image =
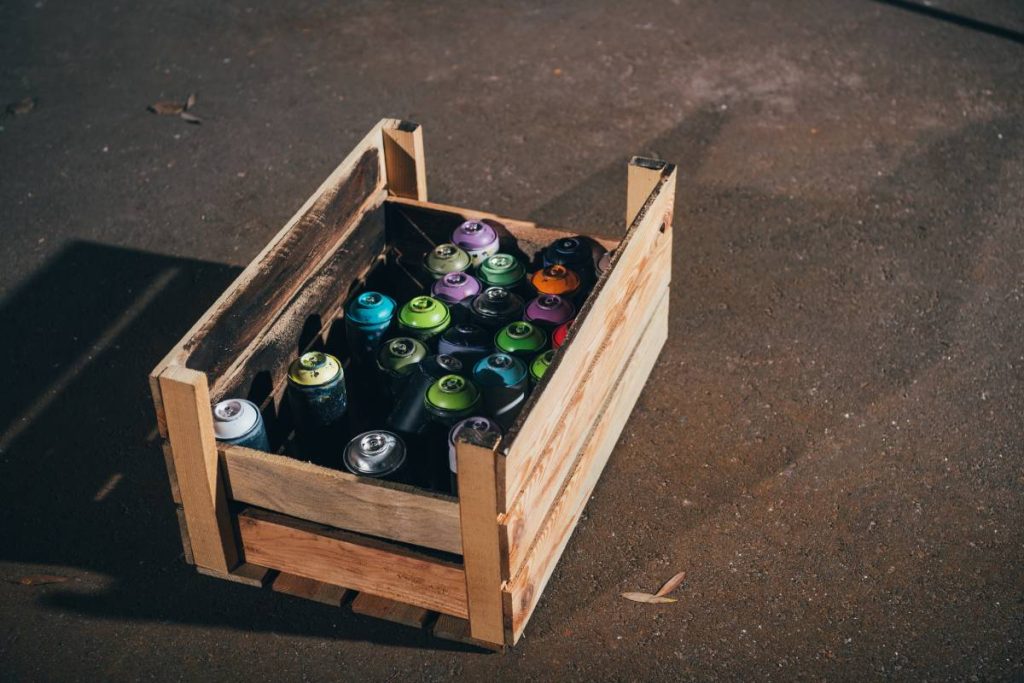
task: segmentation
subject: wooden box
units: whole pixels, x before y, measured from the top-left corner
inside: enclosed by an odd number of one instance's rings
[[[525,249],[535,250],[571,232],[427,201],[422,129],[416,124],[387,118],[376,125],[297,213],[152,372],[150,382],[187,558],[202,573],[260,586],[273,580],[274,589],[340,605],[347,591],[358,591],[355,610],[420,625],[436,620],[435,633],[497,647],[514,644],[522,634],[667,337],[675,166],[661,161],[633,158],[628,167],[626,229],[622,240],[598,239],[614,252],[611,270],[597,282],[553,365],[506,436],[496,443],[462,442],[457,447],[460,495],[456,498],[398,484],[362,478],[280,455],[216,443],[210,404],[230,396],[248,397],[262,407],[273,444],[281,443],[288,428],[279,417],[289,361],[302,351],[328,342],[346,299],[383,267],[402,267],[403,259],[419,256],[467,217],[496,219]]]

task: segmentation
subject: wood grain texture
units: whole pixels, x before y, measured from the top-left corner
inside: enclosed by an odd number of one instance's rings
[[[593,342],[602,345],[590,356],[592,365],[585,371],[567,376],[573,387],[561,389],[557,382],[548,390],[557,392],[561,397],[561,411],[558,416],[561,426],[544,446],[536,465],[520,491],[500,521],[500,536],[504,558],[503,577],[507,579],[514,574],[525,558],[574,465],[574,458],[588,434],[599,407],[605,403],[616,382],[617,370],[623,367],[637,346],[669,283],[671,267],[671,240],[665,235],[659,235],[658,241],[642,261],[640,267],[633,271],[626,301],[620,301],[615,290],[607,292],[614,313],[608,317],[609,327]],[[580,344],[585,339],[577,339],[574,343]]]
[[[422,608],[366,593],[359,593],[352,602],[352,609],[355,613],[385,620],[416,628],[422,628],[430,617],[431,612]]]
[[[630,414],[644,387],[668,334],[668,294],[664,289],[660,304],[639,344],[621,373],[614,389],[596,419],[574,470],[560,494],[532,550],[516,576],[506,583],[503,594],[508,642],[514,644],[520,637],[570,537]]]
[[[455,616],[468,617],[465,574],[461,566],[415,553],[404,548],[269,512],[250,508],[238,514],[239,530],[245,556],[248,561],[285,572],[375,595]]]
[[[504,643],[501,563],[497,519],[495,470],[496,450],[500,437],[494,434],[464,433],[456,445],[462,539],[471,636],[477,639],[496,644]]]
[[[597,410],[610,390],[615,371],[604,355],[616,346],[617,337],[636,333],[625,327],[630,311],[639,304],[634,297],[639,291],[649,297],[658,282],[666,286],[670,280],[671,248],[671,224],[674,201],[675,168],[668,165],[664,175],[613,256],[611,271],[601,278],[576,319],[565,346],[560,349],[539,388],[528,400],[522,412],[503,440],[498,466],[499,511],[507,512],[538,466],[543,467],[566,454],[576,452],[579,440],[592,423]],[[586,401],[579,397],[582,388],[588,388]]]
[[[633,156],[628,164],[627,183],[627,203],[625,221],[626,226],[631,226],[659,182],[667,165],[667,162],[641,157]]]
[[[228,446],[221,449],[226,488],[229,499],[329,526],[461,555],[462,547],[458,502],[453,498],[401,485],[364,478],[283,456],[274,455],[236,446]]]
[[[161,448],[168,477],[171,495],[172,499],[176,505],[181,505],[181,500],[180,489],[174,464],[170,443],[165,440],[161,440]]]
[[[159,380],[164,403],[171,449],[194,560],[197,566],[226,573],[238,563],[239,558],[221,476],[206,377],[202,373],[179,367],[169,367],[161,374]]]
[[[242,563],[229,572],[225,573],[201,567],[197,567],[197,571],[201,574],[254,587],[263,587],[269,579],[272,573],[267,568],[249,563]]]
[[[272,591],[317,602],[334,607],[340,607],[351,591],[343,587],[325,583],[292,574],[282,572],[277,575],[272,584]]]
[[[385,165],[388,191],[391,195],[425,201],[427,200],[427,189],[425,159],[422,127],[412,122],[402,121],[397,127],[383,130],[383,148],[385,156]]]
[[[179,505],[175,505],[176,518],[179,529],[184,561],[190,565],[195,565],[194,557],[192,553],[191,542],[188,533],[187,523],[185,519],[184,509]]]

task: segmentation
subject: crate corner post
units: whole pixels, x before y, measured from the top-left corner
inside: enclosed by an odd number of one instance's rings
[[[391,195],[421,201],[427,201],[426,170],[422,126],[411,121],[397,120],[390,126],[382,127],[384,158],[388,190]]]
[[[466,582],[470,635],[473,639],[499,646],[506,644],[506,637],[501,555],[499,535],[496,471],[500,436],[467,431],[462,433],[456,447],[459,500],[464,567]]]
[[[183,511],[194,561],[197,567],[227,575],[239,564],[240,558],[228,505],[214,432],[207,378],[204,373],[184,367],[172,365],[162,371],[158,380],[165,414],[172,458],[177,476]]]

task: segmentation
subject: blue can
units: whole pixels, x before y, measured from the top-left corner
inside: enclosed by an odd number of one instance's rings
[[[250,401],[243,399],[227,399],[216,404],[213,409],[214,429],[215,436],[218,441],[225,444],[236,445],[266,452],[270,452],[270,446],[264,422],[257,406]]]
[[[523,361],[506,353],[494,353],[480,360],[473,368],[473,380],[482,391],[485,411],[504,431],[511,426],[525,402],[529,386],[529,379],[527,367]]]
[[[378,353],[384,338],[390,327],[396,311],[396,301],[385,295],[371,290],[361,294],[346,307],[345,316],[346,335],[352,357],[362,364],[372,364]]]

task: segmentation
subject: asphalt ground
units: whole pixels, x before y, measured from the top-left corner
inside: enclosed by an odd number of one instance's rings
[[[844,1],[433,4],[274,2],[71,3],[42,0],[0,3],[0,104],[33,97],[34,109],[0,120],[0,502],[0,671],[4,680],[472,680],[887,679],[1008,680],[1023,677],[1022,462],[1024,275],[1024,5],[1014,1],[909,3]],[[199,576],[182,561],[145,375],[373,124],[384,115],[423,123],[431,198],[585,232],[621,235],[628,156],[657,156],[679,164],[669,342],[520,644],[505,655],[487,654],[336,609]],[[623,590],[652,590],[678,570],[688,573],[673,605],[640,605],[621,599]],[[149,113],[147,104],[195,92],[201,125]],[[68,577],[64,583],[24,587],[17,579],[40,572]]]

